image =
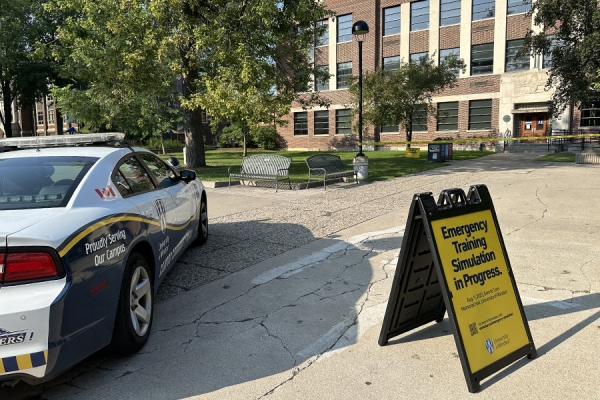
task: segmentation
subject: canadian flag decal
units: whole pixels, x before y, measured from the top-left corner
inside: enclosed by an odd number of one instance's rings
[[[101,199],[106,200],[112,199],[116,198],[116,194],[110,186],[106,187],[108,188],[104,188],[101,190],[99,189],[95,189],[95,192],[99,195]]]

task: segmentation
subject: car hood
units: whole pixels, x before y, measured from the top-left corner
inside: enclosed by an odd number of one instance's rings
[[[0,247],[6,247],[7,243],[7,237],[10,235],[32,226],[42,221],[60,214],[64,212],[64,209],[52,208],[47,209],[23,210],[4,210],[0,211]]]

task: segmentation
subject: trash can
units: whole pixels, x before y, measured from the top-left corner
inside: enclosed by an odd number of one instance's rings
[[[451,143],[433,143],[436,141],[447,140],[451,140],[451,138],[436,138],[433,142],[428,144],[428,162],[446,162],[452,160],[453,144]]]
[[[356,156],[353,162],[354,166],[354,170],[357,171],[357,176],[359,180],[363,180],[368,178],[368,157],[366,156]]]

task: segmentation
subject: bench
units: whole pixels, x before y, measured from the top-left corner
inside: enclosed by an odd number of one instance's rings
[[[358,185],[357,171],[353,170],[347,170],[344,166],[339,156],[331,154],[317,154],[307,158],[306,161],[309,171],[309,178],[308,183],[312,180],[320,180],[322,175],[324,187],[326,191],[326,179],[339,178],[350,176],[354,176],[356,182]]]
[[[289,177],[289,168],[291,163],[291,159],[283,156],[266,154],[262,155],[255,155],[243,158],[239,173],[230,173],[231,166],[228,168],[229,180],[229,187],[231,184],[231,178],[238,178],[242,180],[252,180],[275,181],[276,185],[276,191],[277,193],[279,180],[287,178],[290,189],[291,189],[291,185]]]

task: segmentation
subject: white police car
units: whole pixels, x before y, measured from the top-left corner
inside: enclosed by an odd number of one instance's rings
[[[130,353],[139,350],[147,341],[152,323],[154,294],[167,272],[190,244],[206,242],[208,232],[207,203],[204,187],[191,170],[177,171],[151,152],[141,148],[132,148],[122,141],[124,134],[84,134],[64,136],[0,139],[0,382],[10,385],[22,380],[34,385],[52,378],[103,347],[110,345],[119,353]]]

